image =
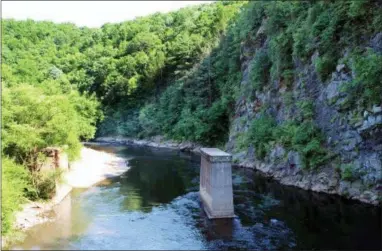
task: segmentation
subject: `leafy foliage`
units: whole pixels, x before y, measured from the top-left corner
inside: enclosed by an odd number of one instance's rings
[[[350,98],[352,102],[357,102],[361,103],[363,107],[371,106],[375,104],[382,104],[382,77],[382,64],[381,66],[382,55],[373,52],[369,50],[363,55],[356,54],[352,58],[354,62],[353,67],[356,76],[354,80],[346,86],[346,91],[350,94]]]
[[[54,86],[54,82],[50,82],[47,86],[38,87],[26,84],[21,84],[10,87],[4,86],[3,90],[2,105],[3,110],[2,147],[3,153],[12,157],[16,157],[17,162],[27,165],[31,168],[35,167],[37,155],[43,148],[50,146],[67,146],[70,158],[73,158],[77,156],[80,146],[79,138],[88,139],[94,135],[98,104],[96,100],[80,96],[78,92],[74,91],[63,92],[59,86]]]
[[[246,136],[245,141],[246,144],[253,144],[257,158],[262,159],[268,154],[271,147],[277,143],[282,145],[287,149],[296,151],[301,155],[303,163],[303,167],[309,169],[313,169],[325,163],[329,159],[329,155],[323,146],[323,137],[319,130],[310,120],[299,124],[292,121],[286,121],[278,126],[274,119],[267,115],[262,115],[262,116],[253,120],[250,128]]]
[[[261,90],[268,82],[270,78],[269,74],[269,70],[271,66],[271,63],[268,55],[266,50],[260,50],[260,51],[256,53],[252,63],[250,73],[251,71],[250,79],[251,77],[252,84],[255,90]]]
[[[327,161],[329,157],[322,143],[323,139],[322,135],[319,129],[311,122],[307,121],[299,125],[294,128],[290,124],[288,130],[292,130],[293,134],[289,134],[293,137],[290,138],[291,142],[291,148],[301,154],[304,167],[313,169],[319,167]]]
[[[348,181],[352,181],[356,180],[358,175],[356,171],[355,170],[354,164],[350,163],[348,164],[342,164],[340,165],[341,177],[344,180]]]
[[[3,157],[2,160],[2,203],[1,207],[2,211],[1,217],[2,227],[2,235],[8,233],[12,228],[14,213],[21,208],[21,204],[26,201],[25,192],[26,190],[31,189],[30,180],[30,175],[28,171],[22,166],[17,164],[9,158]]]
[[[248,140],[255,145],[256,156],[261,159],[263,159],[269,150],[269,144],[273,139],[274,141],[274,132],[276,125],[276,123],[273,118],[270,117],[265,115],[262,115],[262,116],[258,118],[253,121],[250,128]]]

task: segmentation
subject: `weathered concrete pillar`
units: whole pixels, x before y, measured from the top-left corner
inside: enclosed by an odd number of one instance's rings
[[[210,218],[230,218],[234,217],[232,182],[232,170],[231,163],[232,157],[231,155],[216,148],[201,148],[201,159],[200,182],[200,194],[204,209],[209,219]]]

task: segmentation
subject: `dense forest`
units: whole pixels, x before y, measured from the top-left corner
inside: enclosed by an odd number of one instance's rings
[[[347,95],[340,106],[367,109],[376,104],[382,104],[382,54],[366,48],[365,43],[382,30],[381,4],[376,1],[267,1],[236,2],[222,1],[216,3],[184,8],[178,11],[163,14],[159,13],[116,24],[106,24],[98,29],[49,22],[2,20],[2,183],[3,193],[2,214],[3,234],[10,232],[13,214],[25,200],[45,199],[50,190],[53,174],[43,175],[38,173],[38,165],[41,151],[48,146],[58,146],[66,149],[71,159],[75,159],[81,146],[80,142],[98,136],[125,136],[139,138],[162,135],[169,139],[198,142],[210,146],[222,145],[228,141],[232,121],[235,116],[235,104],[245,93],[252,101],[261,91],[282,89],[291,90],[302,72],[297,71],[299,65],[313,64],[321,83],[329,81],[338,64],[345,64],[355,75],[343,88]],[[308,100],[296,100],[291,91],[283,93],[283,103],[297,105],[297,112],[287,120],[276,118],[267,104],[260,106],[247,131],[239,135],[236,151],[253,143],[258,158],[264,158],[275,142],[300,153],[303,157],[305,167],[313,169],[334,158],[324,146],[324,133],[314,122],[313,103]],[[252,46],[261,48],[253,53],[248,77],[252,83],[244,89],[241,84],[243,77],[243,58],[247,57],[245,49]],[[349,168],[342,172],[349,176]]]

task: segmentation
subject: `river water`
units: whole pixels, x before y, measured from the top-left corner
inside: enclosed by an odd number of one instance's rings
[[[58,215],[55,220],[35,227],[28,231],[26,239],[11,248],[34,249],[129,249],[158,250],[162,249],[191,250],[216,249],[253,249],[260,250],[289,249],[293,250],[310,249],[346,249],[350,250],[361,249],[373,250],[381,248],[381,208],[345,200],[335,196],[329,196],[284,186],[263,177],[254,171],[246,169],[234,168],[233,173],[234,200],[236,219],[208,220],[202,209],[198,195],[200,155],[187,154],[172,150],[126,146],[102,146],[101,150],[115,153],[125,158],[131,167],[125,174],[120,177],[105,181],[89,189],[76,189],[59,205],[50,213]]]

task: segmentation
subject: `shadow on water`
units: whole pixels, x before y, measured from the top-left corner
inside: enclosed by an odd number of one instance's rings
[[[122,176],[105,182],[86,190],[74,190],[68,198],[54,210],[61,216],[53,222],[37,226],[28,232],[28,238],[19,245],[23,248],[58,249],[181,249],[185,250],[216,249],[250,249],[263,250],[286,249],[358,249],[377,250],[381,248],[381,208],[366,205],[341,199],[337,197],[308,192],[295,188],[282,186],[261,176],[257,172],[246,169],[233,169],[234,202],[236,218],[230,219],[208,220],[201,206],[198,193],[199,185],[199,172],[200,156],[171,150],[142,147],[129,147],[101,146],[102,150],[114,153],[127,159],[131,168]]]
[[[322,249],[326,250],[330,249],[365,250],[380,250],[382,246],[382,232],[381,228],[382,220],[382,212],[380,207],[376,207],[357,202],[344,199],[338,196],[329,195],[318,193],[310,192],[295,188],[281,185],[274,181],[263,177],[255,171],[242,169],[234,171],[236,175],[247,177],[248,182],[242,182],[235,185],[235,204],[238,206],[243,205],[242,201],[250,200],[253,207],[261,210],[264,224],[274,219],[284,222],[294,233],[296,240],[296,247],[299,249]],[[236,212],[242,214],[241,218],[245,221],[247,215],[254,215],[250,213],[246,210],[236,210]],[[236,193],[243,190],[254,195],[248,196],[244,193]],[[274,204],[266,209],[262,207],[268,204]],[[253,219],[249,219],[248,224],[250,224]]]

